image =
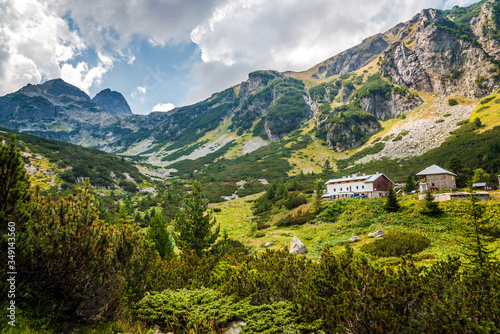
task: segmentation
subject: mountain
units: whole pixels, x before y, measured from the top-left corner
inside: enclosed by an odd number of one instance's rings
[[[232,182],[242,180],[246,174],[259,178],[254,172],[270,173],[270,168],[281,168],[286,175],[319,171],[327,159],[343,169],[388,158],[400,161],[417,157],[440,147],[470,120],[479,117],[485,126],[473,129],[477,133],[491,130],[500,123],[497,91],[500,85],[500,4],[493,0],[484,0],[468,7],[456,7],[446,11],[426,9],[407,22],[401,23],[386,32],[365,39],[361,44],[328,59],[303,72],[283,72],[264,70],[252,72],[246,81],[215,94],[206,100],[165,113],[155,112],[148,115],[132,115],[122,95],[105,89],[92,100],[77,88],[57,80],[34,86],[30,85],[14,93],[0,98],[0,124],[12,129],[67,141],[131,157],[136,161],[167,168],[179,176],[208,173]]]
[[[85,134],[92,132],[94,127],[115,123],[119,118],[95,104],[86,93],[60,79],[54,79],[39,85],[28,85],[15,92],[0,98],[0,124],[5,127],[16,131],[36,134],[48,138],[78,143]]]
[[[112,91],[108,88],[98,93],[91,101],[103,109],[108,111],[114,115],[120,117],[124,117],[132,115],[132,112],[126,100],[120,92]]]

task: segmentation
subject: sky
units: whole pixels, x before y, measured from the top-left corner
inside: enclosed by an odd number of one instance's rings
[[[477,1],[468,0],[255,0],[0,0],[0,96],[13,92],[29,83],[36,84],[52,79],[61,78],[85,91],[92,97],[102,90],[108,88],[122,93],[136,114],[147,114],[153,111],[165,111],[204,100],[214,94],[248,79],[248,73],[256,70],[303,71],[359,43],[367,37],[386,31],[398,23],[408,20],[425,8],[451,9],[454,5],[465,6]]]

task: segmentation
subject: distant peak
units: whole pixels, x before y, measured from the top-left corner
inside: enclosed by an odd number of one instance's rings
[[[122,94],[116,91],[106,88],[97,94],[92,100],[96,104],[100,107],[119,117],[125,117],[132,114],[130,107]]]

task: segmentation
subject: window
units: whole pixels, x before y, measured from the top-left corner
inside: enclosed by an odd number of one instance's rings
[[[356,189],[359,189],[359,186],[356,186]]]
[[[364,189],[364,185],[362,185],[362,189]]]
[[[342,191],[342,188],[340,188],[340,191]]]

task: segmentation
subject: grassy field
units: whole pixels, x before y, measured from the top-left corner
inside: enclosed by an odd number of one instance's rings
[[[406,232],[414,232],[427,236],[431,241],[431,246],[414,257],[421,263],[431,263],[449,256],[463,253],[463,247],[465,240],[463,230],[467,222],[465,211],[467,201],[444,202],[439,204],[444,211],[444,215],[434,218],[420,214],[422,203],[413,196],[399,198],[403,209],[397,213],[387,213],[383,208],[384,199],[346,200],[342,201],[343,211],[335,222],[322,222],[318,221],[299,226],[281,227],[274,226],[257,232],[252,236],[250,229],[253,216],[251,211],[252,203],[259,195],[253,195],[248,197],[212,205],[213,208],[218,208],[222,211],[215,214],[216,218],[222,229],[226,229],[230,237],[241,242],[255,252],[263,251],[265,242],[272,242],[271,249],[289,248],[290,242],[295,235],[308,247],[308,256],[316,258],[327,245],[337,252],[345,249],[345,245],[352,236],[357,235],[362,240],[351,245],[357,251],[363,244],[374,241],[367,234],[381,229],[386,233],[401,231]],[[499,193],[492,193],[493,200],[486,203],[488,217],[495,223],[499,223],[500,211]],[[289,211],[285,209],[275,213],[270,221],[271,225],[275,223]],[[500,256],[500,240],[491,245]],[[398,262],[397,258],[373,259],[377,261]],[[310,209],[311,203],[296,209],[305,211]],[[335,202],[324,202],[322,206],[327,207]]]

